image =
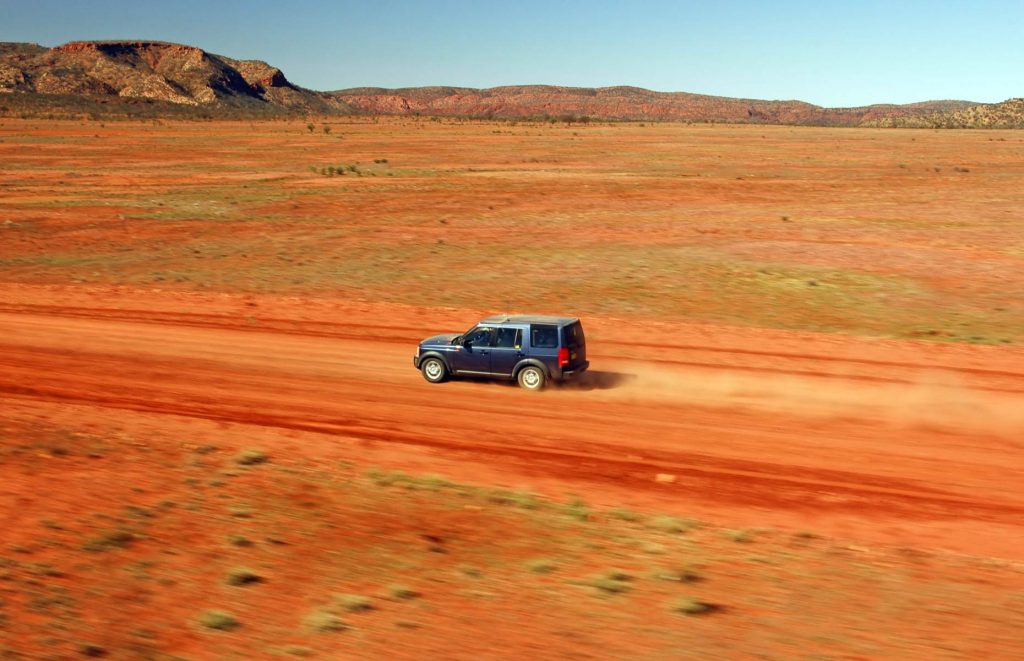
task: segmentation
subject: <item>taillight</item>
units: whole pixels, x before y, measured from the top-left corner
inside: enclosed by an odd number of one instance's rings
[[[559,350],[558,357],[558,364],[560,368],[568,367],[569,363],[569,348],[564,347]]]

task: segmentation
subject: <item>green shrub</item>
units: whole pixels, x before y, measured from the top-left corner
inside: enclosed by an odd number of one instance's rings
[[[363,612],[372,610],[373,606],[370,598],[362,595],[352,594],[335,595],[335,600],[341,608],[349,612]]]
[[[419,592],[405,585],[399,584],[393,584],[388,587],[388,594],[393,598],[403,600],[409,600],[417,598],[421,595]]]
[[[316,632],[336,632],[345,630],[347,627],[346,623],[338,616],[325,610],[319,610],[312,613],[306,617],[304,622],[306,627]]]
[[[590,509],[582,499],[578,498],[574,498],[563,507],[566,514],[581,521],[587,521],[590,517],[591,512]]]
[[[728,530],[723,533],[727,536],[726,537],[735,542],[740,543],[747,543],[753,541],[753,536],[749,531],[743,530]]]
[[[115,529],[104,533],[85,542],[82,546],[83,550],[91,552],[103,552],[111,550],[124,548],[130,545],[136,538],[136,534],[124,529]]]
[[[239,534],[233,534],[228,536],[228,542],[234,546],[241,547],[251,547],[253,544],[253,542],[244,536]]]
[[[553,572],[556,567],[555,563],[548,559],[540,558],[531,560],[526,563],[526,567],[530,572],[540,574],[547,574]]]
[[[202,614],[200,618],[200,622],[204,627],[217,630],[227,631],[236,629],[240,626],[240,622],[231,614],[220,610],[209,610]]]
[[[226,578],[227,585],[238,586],[247,585],[255,583],[262,582],[263,578],[257,572],[245,567],[234,567],[228,571]]]
[[[610,570],[602,574],[595,576],[590,579],[589,584],[604,593],[615,594],[629,591],[631,588],[630,582],[633,578],[627,573],[620,570]]]
[[[679,533],[687,531],[695,527],[695,524],[691,521],[670,516],[662,515],[651,518],[647,523],[648,527],[664,532],[671,533]]]
[[[269,460],[266,453],[257,449],[247,449],[239,453],[235,458],[235,463],[245,466],[261,464]]]
[[[713,612],[718,609],[715,605],[690,598],[685,597],[673,601],[669,606],[671,611],[687,615],[701,615]]]

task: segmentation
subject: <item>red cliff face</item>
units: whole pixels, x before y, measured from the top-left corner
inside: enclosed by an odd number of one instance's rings
[[[111,96],[210,108],[212,112],[221,107],[236,109],[302,111],[316,113],[348,112],[348,108],[341,102],[326,95],[293,86],[279,69],[259,61],[237,61],[187,45],[149,41],[75,41],[50,49],[27,45],[10,44],[0,47],[0,92],[20,92],[50,95],[98,97]]]

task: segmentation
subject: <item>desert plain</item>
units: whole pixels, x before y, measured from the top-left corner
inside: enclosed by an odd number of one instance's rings
[[[321,120],[170,122],[1,120],[0,139],[0,657],[153,659],[350,658],[814,658],[1023,658],[1024,644],[1024,135],[1018,131],[906,130],[654,123],[567,123],[352,117]],[[411,365],[417,341],[440,332],[465,330],[484,315],[504,312],[566,313],[584,319],[591,370],[579,382],[530,394],[508,384],[468,381],[429,385]]]

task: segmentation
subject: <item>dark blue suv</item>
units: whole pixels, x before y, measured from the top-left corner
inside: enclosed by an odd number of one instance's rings
[[[498,316],[486,318],[463,334],[446,334],[430,337],[419,344],[413,363],[430,383],[439,383],[451,376],[467,376],[516,380],[520,386],[528,390],[540,390],[549,381],[564,381],[585,371],[589,366],[586,356],[586,341],[579,318],[530,315],[517,316]]]

